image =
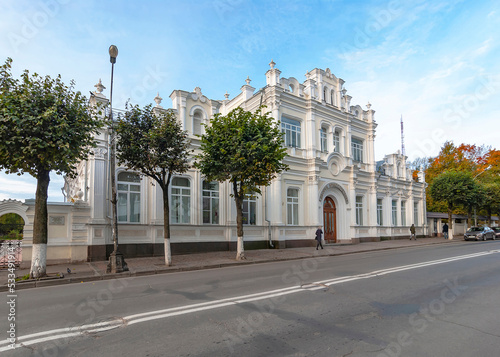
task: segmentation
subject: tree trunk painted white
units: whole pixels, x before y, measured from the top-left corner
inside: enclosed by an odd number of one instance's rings
[[[237,241],[237,251],[236,260],[245,260],[246,258],[244,252],[244,243],[243,236],[238,236]]]
[[[37,279],[46,275],[46,271],[47,249],[47,244],[32,244],[32,257],[30,274],[30,278]]]
[[[448,240],[452,240],[453,238],[453,229],[451,228],[449,228],[448,233]]]
[[[165,265],[167,266],[171,266],[172,262],[170,244],[170,239],[168,238],[169,239],[164,239],[164,245],[165,261]]]
[[[47,207],[48,189],[50,178],[50,171],[46,170],[40,170],[37,179],[37,186],[35,200],[35,209],[33,227],[32,255],[30,275],[31,278],[39,278],[46,275],[47,244],[48,240],[48,211]]]

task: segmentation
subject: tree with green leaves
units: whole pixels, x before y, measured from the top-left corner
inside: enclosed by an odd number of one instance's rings
[[[447,206],[449,226],[450,230],[453,228],[452,215],[454,209],[458,206],[466,206],[473,205],[478,198],[478,185],[471,174],[467,172],[453,171],[446,171],[435,178],[431,184],[429,190],[429,192],[433,200],[444,202]]]
[[[88,110],[87,99],[79,92],[74,91],[74,84],[72,80],[69,87],[63,83],[60,74],[55,80],[48,76],[43,77],[35,73],[31,75],[28,70],[24,71],[20,79],[14,79],[11,72],[11,61],[10,57],[0,68],[0,169],[5,169],[6,173],[29,174],[37,180],[33,234],[32,258],[30,276],[36,278],[46,275],[46,263],[48,228],[47,197],[51,171],[73,177],[77,174],[74,170],[76,163],[86,159],[96,145],[95,136],[105,123],[98,118],[98,113],[92,113]]]
[[[173,110],[163,110],[153,109],[151,104],[142,109],[138,106],[131,107],[119,121],[117,130],[118,136],[118,151],[117,156],[120,163],[125,165],[129,169],[151,178],[162,188],[163,198],[164,238],[165,263],[168,267],[172,264],[170,245],[170,227],[169,186],[173,175],[185,173],[189,168],[189,143],[186,132],[182,130],[181,126]]]
[[[491,225],[492,221],[491,217],[493,212],[500,212],[500,184],[499,179],[495,181],[491,181],[486,183],[482,183],[481,185],[484,191],[484,198],[480,206],[485,210],[488,218],[488,225]]]
[[[246,195],[261,194],[260,187],[269,185],[278,174],[289,168],[283,161],[287,154],[283,144],[283,137],[279,127],[279,123],[273,122],[273,118],[262,112],[263,106],[254,113],[238,108],[234,109],[226,115],[216,114],[210,122],[201,138],[201,152],[197,157],[196,165],[208,181],[217,181],[221,183],[229,180],[233,190],[232,196],[235,201],[237,213],[237,260],[245,259],[243,236],[243,202]]]
[[[0,216],[0,239],[23,239],[23,230],[25,222],[22,217],[15,213],[8,213]]]

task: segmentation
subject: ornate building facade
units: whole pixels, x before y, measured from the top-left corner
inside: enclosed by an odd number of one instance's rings
[[[248,196],[244,204],[245,248],[282,247],[312,246],[316,228],[322,225],[327,241],[353,243],[409,236],[409,225],[415,224],[419,235],[427,234],[425,203],[425,180],[422,176],[415,182],[406,164],[406,157],[398,153],[387,155],[382,162],[375,162],[374,143],[377,125],[374,111],[369,103],[364,110],[360,105],[352,105],[342,79],[336,77],[330,70],[314,69],[307,73],[305,82],[281,76],[281,72],[272,61],[266,73],[266,86],[258,91],[252,87],[248,77],[237,96],[220,100],[208,99],[197,86],[193,92],[176,90],[171,93],[172,109],[187,132],[196,154],[200,147],[199,135],[204,133],[204,126],[215,113],[225,114],[238,106],[253,112],[262,104],[280,124],[288,154],[286,161],[290,168],[262,190],[262,195]],[[93,156],[78,165],[78,177],[66,181],[64,189],[69,201],[74,201],[79,210],[87,215],[85,227],[86,237],[83,243],[80,233],[81,252],[73,255],[91,260],[105,259],[112,249],[110,222],[111,213],[109,175],[115,174],[118,188],[119,249],[127,256],[163,255],[163,221],[161,189],[148,178],[120,167],[112,174],[109,170],[108,132],[104,131],[98,138],[99,144]],[[229,185],[206,181],[196,169],[192,168],[184,174],[175,176],[170,184],[171,228],[171,241],[173,253],[236,249],[236,211]],[[91,105],[109,102],[102,92],[104,88],[100,82],[90,101]],[[158,94],[154,110],[164,110]],[[49,260],[51,242],[49,237]]]

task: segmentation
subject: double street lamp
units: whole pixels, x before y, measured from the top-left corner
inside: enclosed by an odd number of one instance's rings
[[[114,70],[114,65],[116,62],[116,58],[118,54],[118,49],[114,44],[109,47],[110,62],[112,63],[111,76],[109,122],[110,128],[110,141],[109,145],[110,159],[109,165],[110,169],[111,199],[112,209],[111,225],[113,244],[114,249],[109,258],[109,262],[107,268],[107,273],[118,273],[129,270],[124,260],[123,254],[120,253],[118,249],[118,231],[117,208],[117,193],[115,172],[116,170],[116,149],[115,151],[116,143],[116,136],[112,111],[113,78]]]

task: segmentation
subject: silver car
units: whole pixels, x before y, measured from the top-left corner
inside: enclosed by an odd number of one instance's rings
[[[468,241],[468,240],[472,239],[477,241],[478,240],[484,240],[491,239],[495,240],[496,236],[495,231],[490,228],[486,226],[482,227],[472,227],[468,229],[464,236],[464,240]]]

